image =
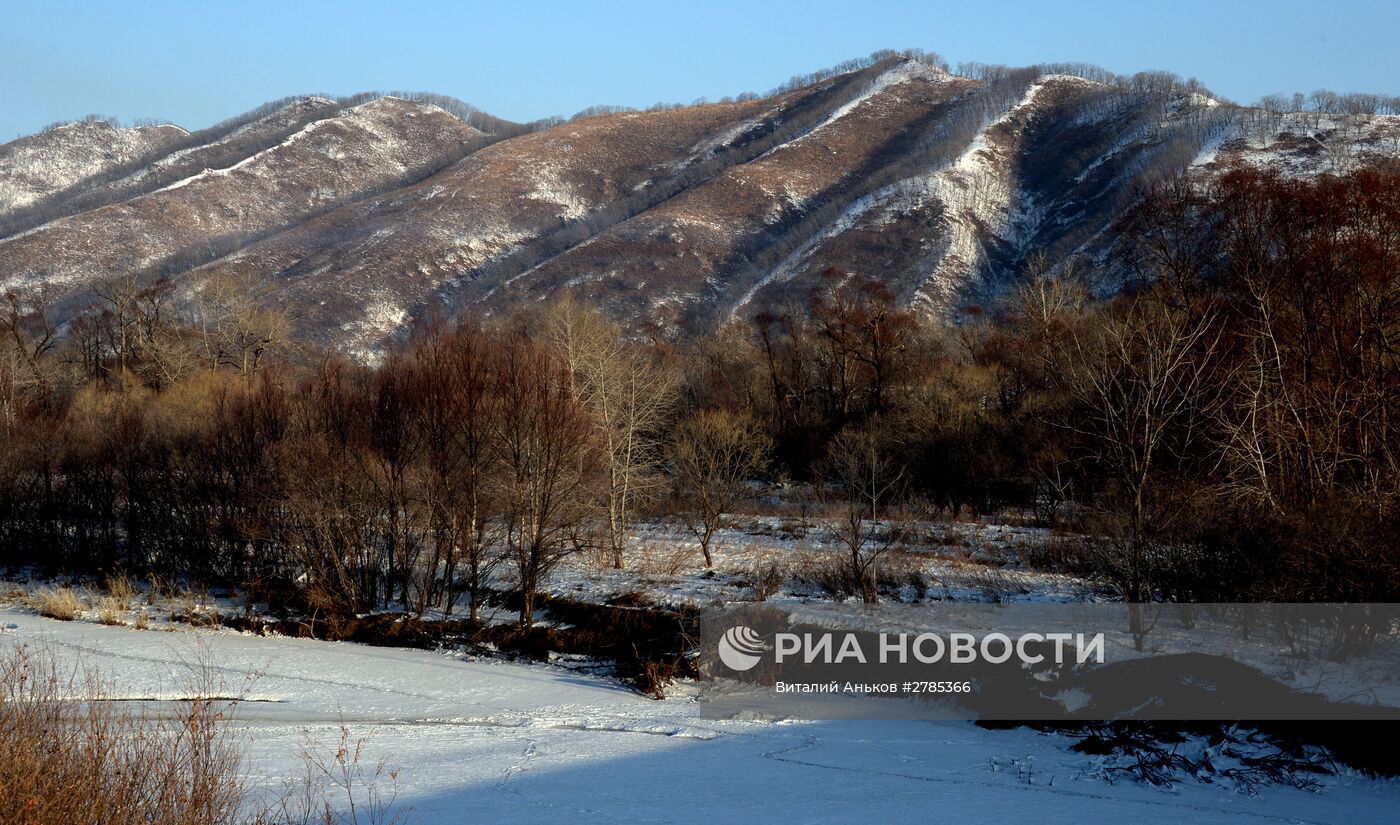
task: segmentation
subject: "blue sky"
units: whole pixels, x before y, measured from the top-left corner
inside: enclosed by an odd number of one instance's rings
[[[274,98],[301,93],[404,89],[448,93],[505,118],[527,120],[601,104],[642,105],[767,90],[789,77],[883,48],[925,48],[951,60],[1022,64],[1077,59],[1124,73],[1156,67],[1198,77],[1219,94],[1247,103],[1266,93],[1322,88],[1400,94],[1400,0],[1211,0],[1119,0],[1015,2],[842,0],[665,2],[377,2],[300,0],[217,2],[95,2],[0,0],[0,141],[87,113],[168,119],[195,130]]]

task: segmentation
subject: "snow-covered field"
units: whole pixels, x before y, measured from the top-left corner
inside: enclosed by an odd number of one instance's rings
[[[1327,778],[1319,794],[1274,785],[1253,798],[1220,784],[1182,783],[1168,790],[1101,778],[1095,758],[1069,752],[1069,738],[1023,730],[991,731],[966,723],[856,722],[718,722],[699,719],[698,704],[682,689],[675,698],[653,701],[611,681],[556,667],[426,652],[185,629],[166,632],[45,619],[18,609],[0,609],[0,647],[21,643],[49,648],[65,659],[100,668],[121,698],[158,700],[182,697],[202,662],[226,690],[245,695],[236,719],[247,745],[250,779],[271,790],[301,773],[301,750],[307,738],[334,745],[342,722],[368,740],[366,757],[396,768],[398,800],[418,823],[657,822],[1113,822],[1354,822],[1394,822],[1400,784],[1349,775]]]
[[[769,602],[828,601],[832,596],[804,579],[816,566],[844,559],[845,550],[827,522],[814,518],[749,515],[735,517],[717,532],[713,542],[714,567],[706,571],[698,541],[679,523],[657,520],[640,523],[626,551],[624,570],[614,570],[606,559],[582,554],[568,557],[541,586],[550,594],[599,603],[634,593],[661,607],[698,607],[754,599],[752,580],[767,567],[775,565],[787,580],[766,597]],[[881,560],[881,567],[921,576],[923,591],[892,594],[897,601],[1081,601],[1094,596],[1094,585],[1074,577],[1032,570],[1020,558],[1027,546],[1051,540],[1050,530],[994,523],[931,521],[918,523],[907,546]],[[497,585],[510,588],[514,582],[500,581]]]

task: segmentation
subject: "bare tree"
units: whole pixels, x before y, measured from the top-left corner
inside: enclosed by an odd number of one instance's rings
[[[500,409],[491,381],[490,337],[471,324],[449,331],[434,319],[414,339],[413,354],[421,406],[418,422],[423,438],[424,470],[423,493],[431,527],[431,554],[420,590],[420,615],[428,603],[440,601],[449,616],[458,598],[459,571],[468,594],[470,620],[478,621],[481,598],[490,575],[501,558],[496,546],[501,524],[497,513],[494,482],[501,462],[494,435]]]
[[[575,548],[568,537],[586,516],[600,460],[591,420],[571,391],[571,376],[556,354],[518,333],[508,336],[501,346],[494,383],[502,405],[496,433],[502,455],[501,495],[505,514],[505,541],[518,578],[521,626],[532,625],[540,581]]]
[[[94,286],[92,292],[95,298],[94,312],[103,322],[100,328],[106,349],[115,363],[105,371],[108,377],[113,373],[119,378],[133,365],[138,338],[138,301],[142,289],[138,277],[134,275],[107,278]]]
[[[300,387],[292,408],[292,425],[279,453],[288,474],[285,523],[281,528],[283,541],[293,550],[312,606],[332,612],[346,611],[362,612],[378,607],[386,587],[386,565],[380,553],[383,514],[374,507],[374,489],[364,470],[369,460],[363,454],[363,423],[368,418],[365,397],[357,371],[343,363],[329,361]]]
[[[1189,504],[1191,495],[1175,495],[1166,483],[1173,465],[1187,462],[1192,452],[1204,442],[1205,430],[1224,391],[1216,363],[1222,333],[1215,310],[1196,312],[1173,306],[1153,295],[1134,299],[1121,313],[1104,312],[1088,327],[1069,326],[1057,370],[1062,385],[1076,401],[1074,418],[1061,424],[1082,436],[1116,487],[1118,510],[1123,519],[1121,534],[1113,538],[1104,562],[1128,603],[1148,602],[1155,594],[1153,577],[1160,546],[1154,542]]]
[[[417,476],[423,451],[423,432],[419,422],[421,384],[413,380],[407,359],[402,353],[392,352],[383,368],[375,371],[367,386],[365,418],[362,434],[366,448],[357,454],[363,456],[365,471],[373,492],[373,505],[383,526],[383,556],[387,565],[388,587],[386,601],[397,593],[403,606],[408,606],[414,575],[420,561],[426,532],[423,504]]]
[[[853,276],[830,268],[823,276],[822,288],[813,296],[810,309],[816,339],[826,356],[828,379],[843,420],[854,415],[853,404],[857,403],[864,414],[876,414],[886,411],[892,403],[891,388],[899,383],[909,366],[916,326],[914,313],[899,307],[892,292],[880,280]]]
[[[32,299],[22,298],[17,292],[9,291],[0,300],[0,424],[13,424],[21,394],[36,392],[42,394],[53,388],[55,377],[47,358],[59,343],[57,325],[49,316],[48,305],[42,294]]]
[[[725,514],[731,511],[744,494],[747,485],[765,466],[769,449],[768,439],[750,417],[726,411],[703,411],[682,422],[674,435],[670,453],[676,491],[686,525],[699,538],[706,568],[713,566],[712,543],[715,533],[722,525]]]
[[[908,540],[914,521],[913,510],[909,505],[909,481],[907,469],[896,457],[898,446],[892,435],[867,428],[846,428],[831,440],[822,467],[826,481],[835,486],[821,485],[837,511],[832,526],[845,550],[847,573],[866,604],[879,602],[876,577],[876,562],[893,547]]]
[[[229,365],[245,376],[251,376],[261,368],[268,357],[286,348],[291,328],[291,320],[286,310],[280,307],[265,283],[251,276],[219,273],[197,287],[191,307],[194,324],[200,329],[203,357],[210,369]]]
[[[663,489],[666,481],[659,470],[663,456],[660,431],[672,415],[677,398],[678,378],[647,352],[625,341],[620,328],[594,310],[566,301],[554,307],[549,320],[552,338],[563,348],[572,377],[575,395],[590,413],[603,448],[607,480],[604,504],[609,552],[615,569],[623,568],[625,551],[636,509]]]

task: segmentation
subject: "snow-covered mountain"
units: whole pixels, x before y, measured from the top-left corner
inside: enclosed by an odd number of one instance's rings
[[[0,217],[45,199],[76,184],[133,161],[145,162],[162,156],[187,133],[181,128],[171,125],[124,129],[115,127],[108,121],[94,119],[57,126],[43,132],[0,145]]]
[[[893,57],[761,98],[584,117],[545,128],[526,128],[485,117],[467,120],[419,97],[293,98],[196,134],[170,126],[120,130],[99,122],[62,127],[0,146],[0,289],[44,287],[75,312],[95,283],[134,272],[169,277],[188,295],[211,277],[229,275],[268,283],[292,313],[301,336],[362,351],[375,348],[430,308],[497,312],[568,290],[631,323],[671,331],[702,328],[783,300],[801,299],[829,266],[883,278],[900,298],[931,313],[952,315],[993,295],[1020,273],[1030,253],[1098,258],[1113,244],[1115,223],[1144,180],[1187,165],[1208,176],[1236,161],[1277,167],[1289,174],[1314,175],[1400,155],[1400,116],[1282,114],[1229,105],[1182,85],[1108,81],[1031,69],[961,76],[917,60]]]

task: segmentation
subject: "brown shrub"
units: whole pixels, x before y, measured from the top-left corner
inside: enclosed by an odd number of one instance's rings
[[[858,584],[853,581],[849,567],[841,557],[834,553],[823,552],[800,553],[793,565],[793,578],[800,582],[816,588],[835,599],[842,600],[858,592]]]
[[[986,565],[968,565],[959,577],[962,585],[978,591],[984,599],[992,603],[1003,604],[1013,601],[1016,597],[1030,592],[1025,582],[999,567]]]
[[[760,602],[768,600],[772,596],[777,594],[790,578],[789,570],[783,565],[775,561],[760,562],[745,573],[740,582],[752,591],[754,600]]]
[[[642,555],[634,568],[643,578],[661,577],[674,577],[694,564],[694,548],[683,542],[663,542],[643,541],[637,543]]]
[[[1024,540],[1017,549],[1020,559],[1025,566],[1033,570],[1063,573],[1079,576],[1091,576],[1098,572],[1090,543],[1081,538],[1053,533],[1047,536]]]

